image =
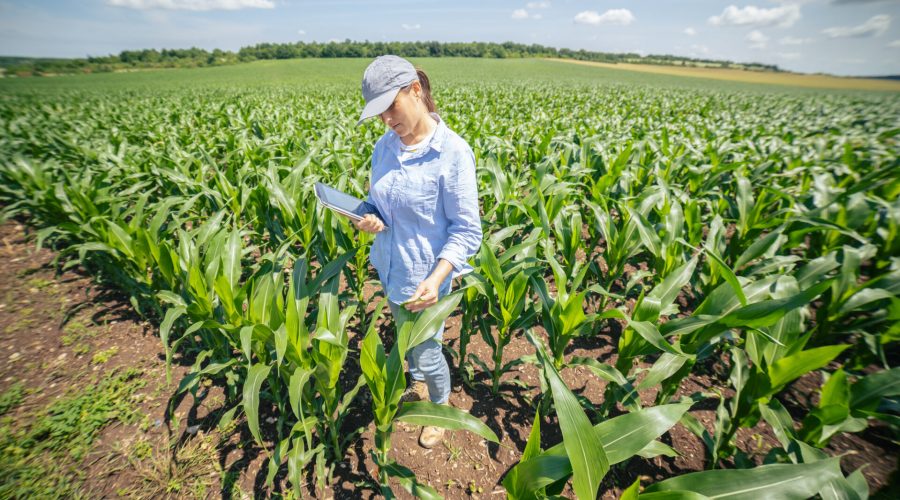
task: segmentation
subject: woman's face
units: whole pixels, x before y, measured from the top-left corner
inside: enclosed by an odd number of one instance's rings
[[[420,83],[416,81],[409,86],[400,90],[391,106],[380,115],[382,122],[393,130],[402,139],[406,138],[411,139],[416,131],[419,131],[420,122],[427,114],[426,108],[419,97],[422,91]]]

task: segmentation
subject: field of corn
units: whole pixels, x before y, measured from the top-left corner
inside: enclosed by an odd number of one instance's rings
[[[312,476],[316,491],[325,491],[362,431],[373,431],[371,481],[384,496],[439,497],[437,490],[393,457],[391,438],[399,423],[442,425],[497,443],[497,428],[491,421],[452,407],[398,401],[407,383],[402,360],[430,329],[451,315],[459,316],[459,340],[446,348],[457,381],[500,400],[527,390],[531,429],[497,484],[508,498],[598,497],[611,470],[678,453],[666,440],[668,430],[682,425],[705,445],[702,471],[622,486],[621,498],[868,498],[870,491],[861,471],[841,469],[841,458],[825,451],[833,437],[878,426],[898,441],[900,380],[900,94],[807,92],[661,80],[616,82],[610,70],[531,63],[466,81],[457,70],[467,62],[416,61],[431,72],[442,119],[471,144],[476,156],[485,240],[468,274],[442,302],[421,314],[391,319],[367,256],[372,238],[317,205],[311,187],[318,180],[365,197],[372,147],[384,130],[379,122],[354,127],[361,103],[358,82],[367,61],[294,62],[255,67],[260,75],[238,68],[0,82],[0,217],[18,219],[33,227],[39,244],[56,250],[60,268],[81,266],[128,295],[135,312],[157,324],[167,363],[191,366],[174,387],[173,399],[194,393],[209,380],[227,394],[218,418],[247,428],[268,458],[264,482],[287,495],[310,495],[302,486]],[[737,432],[763,423],[779,442],[762,458],[753,461],[736,443]],[[812,373],[817,385],[801,415],[781,398],[795,381]],[[602,397],[592,401],[563,380],[576,368],[602,385]],[[688,394],[678,390],[697,372],[718,373],[717,386]],[[597,356],[572,355],[575,344],[585,349],[610,344],[614,349]],[[368,420],[358,429],[346,422],[351,410],[364,406]],[[715,420],[706,426],[693,414],[699,404],[715,409]],[[503,356],[513,342],[528,344],[527,355]],[[539,374],[532,385],[514,375],[525,366]]]

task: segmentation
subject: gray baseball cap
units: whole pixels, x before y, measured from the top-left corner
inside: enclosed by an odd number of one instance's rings
[[[379,115],[390,107],[400,89],[418,80],[417,72],[411,63],[405,59],[395,55],[384,55],[376,58],[365,70],[362,81],[362,93],[366,103],[358,121],[357,126],[368,118]]]

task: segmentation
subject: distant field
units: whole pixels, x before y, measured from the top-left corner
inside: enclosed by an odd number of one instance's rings
[[[894,81],[874,79],[837,77],[822,75],[810,75],[791,73],[762,72],[732,69],[671,66],[623,63],[619,64],[602,63],[561,59],[551,59],[549,60],[600,68],[623,70],[660,75],[665,75],[759,84],[770,84],[824,89],[859,90],[892,91],[900,91],[900,82]]]
[[[547,83],[571,85],[643,85],[651,87],[799,93],[870,90],[900,91],[900,83],[894,82],[727,70],[624,64],[575,64],[571,61],[528,59],[415,58],[411,60],[430,74],[437,89],[475,83],[496,83],[526,85]],[[283,87],[288,86],[336,86],[358,90],[360,78],[370,59],[293,59],[277,61],[261,61],[239,65],[203,68],[140,70],[129,72],[43,77],[0,79],[0,90],[19,91],[119,90],[134,89]]]

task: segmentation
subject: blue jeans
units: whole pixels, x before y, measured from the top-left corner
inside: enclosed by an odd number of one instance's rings
[[[434,403],[443,404],[447,403],[451,389],[449,367],[442,352],[442,337],[445,327],[443,323],[433,337],[418,345],[407,352],[406,357],[411,377],[418,381],[425,381],[428,387],[429,398]],[[388,300],[393,315],[396,318],[400,305]],[[449,292],[450,286],[442,287],[438,295],[442,297]]]

